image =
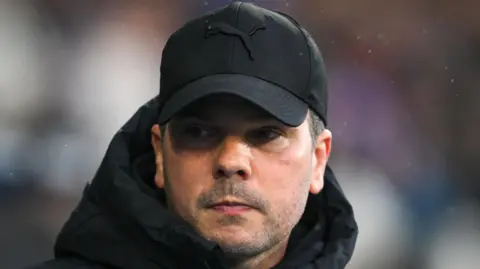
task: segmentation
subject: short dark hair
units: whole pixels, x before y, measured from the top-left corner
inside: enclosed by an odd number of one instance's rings
[[[316,139],[325,129],[325,125],[324,123],[316,113],[311,110],[309,110],[309,126],[311,137],[314,145],[316,140]]]
[[[308,116],[310,132],[313,144],[314,146],[317,137],[325,130],[325,125],[324,123],[316,113],[311,110],[309,110]],[[168,123],[167,123],[160,126],[161,136],[162,142],[166,131],[166,127]]]

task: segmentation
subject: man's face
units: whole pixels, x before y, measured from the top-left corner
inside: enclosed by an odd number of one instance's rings
[[[284,125],[258,107],[237,97],[217,95],[205,98],[187,107],[168,124],[163,140],[157,125],[152,128],[152,142],[156,153],[157,172],[155,181],[158,187],[165,188],[170,209],[193,225],[205,238],[217,242],[226,253],[244,256],[254,255],[264,252],[281,243],[288,241],[288,236],[303,214],[309,192],[317,193],[323,188],[323,174],[330,149],[331,133],[326,131],[312,144],[308,120],[298,127],[293,128]]]

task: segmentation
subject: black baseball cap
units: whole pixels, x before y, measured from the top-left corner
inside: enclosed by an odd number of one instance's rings
[[[251,3],[233,2],[227,6],[188,22],[168,38],[162,54],[159,102],[160,108],[159,123],[164,124],[174,117],[181,109],[205,96],[223,93],[235,95],[245,99],[262,108],[287,126],[299,126],[305,119],[309,108],[321,118],[326,125],[328,93],[325,68],[321,54],[310,34],[288,15],[259,7]]]

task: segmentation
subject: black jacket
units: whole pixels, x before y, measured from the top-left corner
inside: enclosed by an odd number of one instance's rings
[[[148,269],[221,269],[221,252],[213,243],[208,242],[198,235],[183,221],[169,213],[164,206],[164,193],[153,186],[154,164],[154,157],[151,145],[151,126],[156,123],[158,107],[156,99],[152,99],[138,110],[135,114],[114,137],[100,166],[93,180],[84,190],[82,199],[60,232],[55,245],[55,259],[30,268],[33,269],[85,269],[89,268]],[[332,172],[328,167],[325,176],[325,186],[320,195],[310,195],[303,217],[292,233],[286,257],[276,268],[321,269],[343,269],[349,260],[353,252],[358,231],[351,207],[342,192]]]

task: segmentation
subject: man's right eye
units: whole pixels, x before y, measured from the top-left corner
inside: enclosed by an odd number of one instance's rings
[[[183,132],[184,135],[190,138],[197,139],[205,139],[214,135],[214,131],[207,127],[198,125],[192,125],[190,126],[186,126]]]
[[[221,137],[220,133],[216,129],[202,124],[190,123],[187,123],[179,125],[174,125],[172,129],[172,139],[174,146],[180,149],[201,150],[205,149],[209,149],[215,146],[219,141]]]

